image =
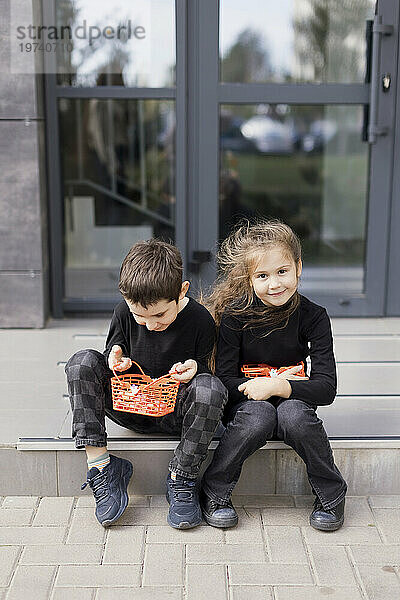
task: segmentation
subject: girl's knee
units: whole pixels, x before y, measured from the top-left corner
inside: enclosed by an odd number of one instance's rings
[[[276,425],[276,409],[269,403],[261,401],[248,401],[242,408],[238,410],[235,416],[235,421],[240,428],[244,437],[254,438],[258,440],[262,445],[273,436]]]
[[[281,403],[277,409],[278,428],[285,433],[294,436],[298,435],[304,437],[306,434],[307,429],[321,422],[314,409],[303,402],[295,399],[289,399]]]

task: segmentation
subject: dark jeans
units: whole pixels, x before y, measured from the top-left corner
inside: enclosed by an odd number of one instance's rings
[[[181,440],[169,465],[170,469],[182,476],[193,479],[197,477],[201,464],[206,457],[208,448],[220,420],[227,397],[226,389],[217,377],[204,373],[198,375],[188,384],[180,384],[174,412],[161,417],[154,417],[117,411],[113,410],[110,379],[112,375],[102,354],[94,350],[81,350],[72,356],[65,367],[71,406],[73,414],[72,433],[77,449],[89,445],[101,447],[107,444],[107,435],[105,427],[105,415],[120,425],[140,433],[168,433],[181,436]]]
[[[226,505],[239,478],[244,460],[270,440],[277,437],[294,449],[303,460],[306,466],[308,478],[314,492],[319,498],[325,509],[334,508],[344,498],[347,488],[345,481],[334,463],[331,447],[322,422],[312,407],[297,399],[280,399],[276,402],[247,400],[237,405],[229,416],[230,419],[212,460],[204,475],[202,485],[205,492],[218,503]]]

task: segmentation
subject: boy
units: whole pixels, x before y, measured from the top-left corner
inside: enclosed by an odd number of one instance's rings
[[[73,355],[66,365],[67,380],[73,416],[72,434],[77,448],[85,447],[88,465],[87,479],[82,488],[89,484],[95,497],[97,519],[105,527],[111,525],[123,514],[128,502],[127,487],[133,471],[131,462],[109,454],[106,446],[105,415],[120,425],[141,433],[164,432],[181,435],[181,440],[170,462],[167,480],[167,498],[170,504],[167,520],[172,527],[181,529],[197,526],[202,519],[196,482],[201,464],[206,457],[208,446],[219,423],[227,397],[226,389],[220,381],[209,372],[208,361],[214,345],[215,331],[214,321],[206,309],[186,294],[190,285],[188,281],[182,282],[182,259],[177,248],[160,240],[152,239],[134,245],[123,261],[120,274],[119,288],[124,300],[115,307],[103,355],[94,350],[82,350]],[[161,417],[154,417],[113,410],[110,381],[113,369],[125,371],[131,368],[133,360],[140,364],[145,373],[155,378],[170,372],[180,383],[174,412]]]

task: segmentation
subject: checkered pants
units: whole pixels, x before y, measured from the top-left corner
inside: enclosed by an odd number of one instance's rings
[[[167,433],[180,436],[181,440],[169,465],[170,469],[182,476],[193,479],[197,477],[201,464],[206,457],[209,444],[220,421],[224,406],[227,400],[227,391],[218,378],[212,375],[204,373],[198,375],[188,384],[180,384],[174,412],[161,417],[152,417],[113,410],[110,381],[112,374],[108,367],[104,356],[96,350],[80,350],[71,357],[65,368],[73,417],[72,433],[77,449],[89,445],[101,447],[106,445],[107,437],[105,426],[105,415],[121,426],[143,433]]]

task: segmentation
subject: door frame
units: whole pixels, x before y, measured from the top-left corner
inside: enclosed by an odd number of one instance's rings
[[[394,140],[394,153],[392,175],[392,202],[390,218],[390,227],[388,243],[387,245],[388,249],[389,257],[387,268],[387,287],[386,310],[385,315],[389,317],[395,316],[400,317],[400,279],[399,275],[400,255],[400,169],[393,167],[400,164],[400,78],[399,74],[400,70],[399,64],[398,66],[396,93],[396,114]],[[397,56],[400,56],[400,35],[399,35]],[[400,23],[396,29],[400,31]]]

